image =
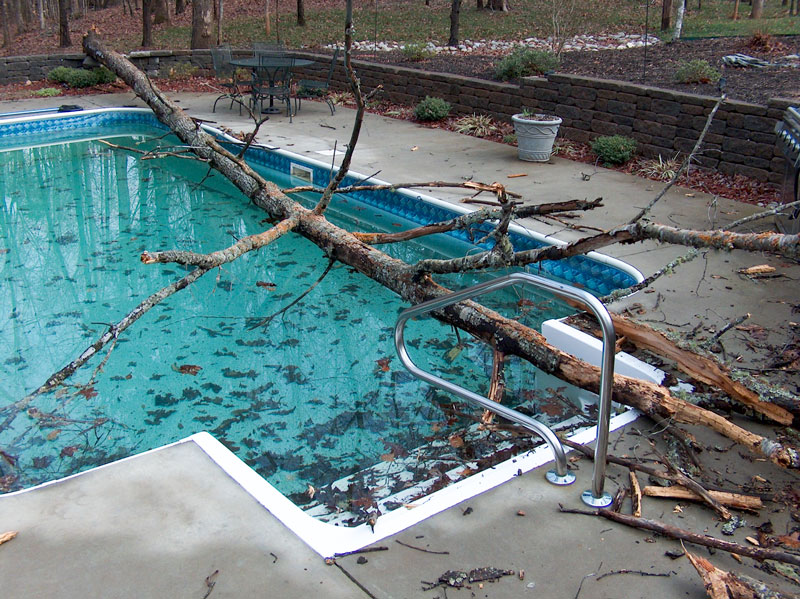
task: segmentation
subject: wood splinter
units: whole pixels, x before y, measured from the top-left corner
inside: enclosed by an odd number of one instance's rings
[[[758,511],[764,507],[762,500],[759,497],[727,492],[708,490],[708,494],[718,502],[723,505],[737,509],[751,511]],[[687,488],[676,485],[668,487],[652,486],[646,486],[642,491],[644,496],[666,498],[681,500],[703,502],[704,500],[700,495]]]

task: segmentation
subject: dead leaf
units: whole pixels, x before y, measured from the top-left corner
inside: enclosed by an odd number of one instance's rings
[[[172,368],[173,370],[182,374],[186,374],[194,376],[198,374],[202,367],[197,365],[185,364],[179,366],[173,363]]]
[[[775,268],[765,264],[761,264],[763,265],[758,265],[747,268],[739,269],[737,272],[741,274],[748,275],[766,274],[775,272]]]
[[[87,399],[90,399],[97,396],[99,394],[95,390],[93,386],[84,387],[76,393],[83,396]]]
[[[47,441],[52,441],[56,439],[59,435],[61,433],[61,429],[57,429],[52,431],[46,436]]]
[[[74,455],[78,448],[77,446],[67,446],[62,449],[60,453],[61,458],[62,457],[71,457]]]
[[[380,457],[381,460],[385,462],[391,462],[395,461],[396,457],[393,452],[388,452],[390,453],[382,454]]]
[[[376,362],[380,371],[384,372],[388,372],[390,369],[389,365],[391,360],[391,358],[383,358],[376,360]]]
[[[17,536],[18,532],[16,531],[10,531],[0,534],[0,545],[1,545],[12,540]]]
[[[452,447],[457,449],[463,447],[465,443],[462,437],[457,434],[454,434],[449,437],[448,442]]]
[[[679,504],[673,508],[672,512],[677,514],[682,513],[683,513],[683,509],[681,505]]]
[[[760,546],[760,544],[758,540],[756,538],[747,536],[749,537],[744,538],[747,540],[747,541],[756,546]]]
[[[255,286],[272,290],[276,289],[277,285],[274,283],[262,281],[257,281]]]
[[[463,349],[461,345],[457,345],[451,349],[445,354],[445,358],[448,363],[451,363],[459,356]]]

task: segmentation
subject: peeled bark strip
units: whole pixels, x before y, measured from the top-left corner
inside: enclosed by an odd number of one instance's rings
[[[764,507],[763,503],[759,497],[733,493],[714,491],[710,490],[706,492],[719,503],[726,506],[741,510],[756,511]],[[657,486],[646,486],[642,491],[643,495],[653,497],[692,501],[705,501],[700,495],[688,489],[678,486],[663,487]]]
[[[406,301],[415,304],[447,294],[448,290],[435,283],[429,275],[364,243],[351,234],[288,198],[272,183],[266,181],[240,160],[226,151],[175,104],[163,96],[153,84],[123,56],[106,48],[92,31],[84,37],[84,49],[88,55],[106,65],[128,84],[151,108],[158,119],[166,125],[199,156],[224,175],[257,205],[274,218],[282,220],[291,217],[298,220],[294,231],[318,245],[329,259],[344,263],[396,293]],[[436,312],[435,318],[471,333],[504,353],[520,356],[539,368],[577,386],[597,392],[599,388],[600,370],[548,344],[541,334],[474,302],[466,301]],[[646,414],[709,426],[782,466],[798,468],[800,464],[798,452],[746,431],[711,412],[672,397],[667,390],[652,383],[616,375],[613,394],[617,401],[638,408]]]
[[[711,599],[797,599],[797,595],[791,594],[784,594],[769,587],[764,583],[747,576],[725,571],[715,567],[710,561],[686,551],[687,557],[703,580],[707,593]]]
[[[732,379],[725,367],[706,357],[688,351],[679,347],[662,333],[652,328],[635,322],[621,315],[612,313],[611,315],[616,333],[640,348],[645,349],[673,361],[680,370],[694,379],[725,391],[731,398],[782,425],[791,425],[794,417],[788,410],[769,402],[761,400],[757,394],[740,383]]]

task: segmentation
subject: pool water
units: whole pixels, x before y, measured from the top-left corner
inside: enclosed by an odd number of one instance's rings
[[[281,315],[263,322],[302,294],[323,272],[328,262],[316,246],[292,233],[271,245],[212,272],[150,311],[122,335],[98,373],[105,350],[57,391],[40,396],[15,418],[0,412],[0,491],[10,491],[70,474],[208,430],[286,495],[299,495],[311,485],[319,487],[371,465],[412,451],[436,438],[446,440],[467,421],[458,417],[451,400],[408,375],[394,354],[393,329],[398,313],[408,305],[378,284],[338,263],[312,292]],[[178,248],[207,253],[230,245],[243,236],[263,231],[265,216],[224,179],[197,162],[175,158],[148,160],[94,140],[0,152],[0,314],[0,407],[13,403],[45,381],[150,294],[189,272],[178,265],[142,265],[140,252]],[[405,335],[415,361],[478,392],[487,392],[492,354],[483,346],[430,319],[409,324]],[[570,310],[543,294],[510,290],[488,299],[507,316],[515,316],[537,328],[542,320],[567,314]],[[328,217],[339,224],[361,230],[397,230],[409,224],[346,197],[334,203]],[[537,372],[517,363],[509,369],[509,390],[528,411],[556,422],[571,415],[564,402],[542,407],[535,392]],[[462,242],[443,235],[420,242],[383,248],[406,259],[463,255],[470,248]],[[113,140],[118,145],[147,148],[171,142],[135,136]],[[478,281],[473,276],[445,281],[456,289]],[[282,185],[299,182],[279,173],[268,173]]]

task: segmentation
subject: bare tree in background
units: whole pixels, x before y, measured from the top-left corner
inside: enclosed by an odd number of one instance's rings
[[[153,26],[152,11],[154,0],[142,0],[142,47],[149,48],[152,44],[152,24]]]
[[[306,22],[304,6],[304,0],[297,0],[297,25],[302,27],[306,27]]]
[[[58,0],[59,41],[59,46],[63,48],[71,46],[69,26],[69,20],[70,4],[69,0]]]
[[[206,49],[210,48],[213,42],[214,20],[214,0],[192,0],[192,24],[191,49]]]

